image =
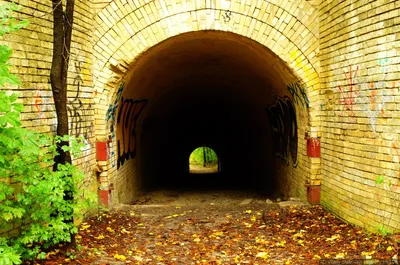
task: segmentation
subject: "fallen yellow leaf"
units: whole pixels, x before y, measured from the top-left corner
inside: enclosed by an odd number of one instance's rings
[[[253,225],[246,222],[243,224],[248,228],[249,228]]]
[[[326,241],[333,241],[341,237],[339,236],[341,235],[334,235],[331,237],[326,239]]]
[[[304,235],[301,233],[297,233],[292,236],[294,239],[303,238],[304,238]]]
[[[276,242],[276,246],[281,247],[285,247],[286,242],[287,241],[283,240],[281,241],[277,243]]]
[[[252,210],[247,210],[244,212],[248,214],[252,213]]]
[[[87,229],[91,226],[90,224],[82,223],[81,227],[80,228],[81,231],[83,231]]]
[[[124,227],[121,231],[122,234],[128,234],[132,232],[127,231]]]
[[[345,253],[338,253],[337,255],[336,253],[335,259],[344,259],[345,255]]]
[[[255,256],[258,258],[264,259],[265,260],[269,258],[269,256],[267,252],[260,252]]]
[[[374,249],[373,251],[367,252],[368,251],[363,251],[361,254],[361,255],[366,256],[370,256],[374,254],[375,253]]]
[[[94,238],[98,240],[106,238],[103,236],[105,235],[100,234],[99,236],[95,237]]]
[[[385,250],[390,251],[394,250],[393,249],[393,248],[394,247],[390,246]]]
[[[126,259],[127,258],[123,255],[115,254],[114,257],[115,259],[125,261]]]

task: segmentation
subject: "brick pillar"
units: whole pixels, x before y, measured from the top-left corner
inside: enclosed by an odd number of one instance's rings
[[[318,178],[318,172],[312,172],[312,173],[309,180],[308,180],[306,184],[307,194],[307,199],[308,203],[315,205],[316,204],[320,204],[320,200],[321,182]],[[307,142],[307,156],[314,160],[320,160],[320,138],[318,137],[308,137],[307,134],[305,138]],[[320,163],[315,163],[319,165],[319,170],[320,168]]]
[[[99,204],[109,208],[111,201],[111,192],[112,188],[108,182],[108,173],[109,153],[110,155],[109,148],[109,141],[97,141],[96,143],[96,147],[97,169],[98,167],[97,174],[99,187],[98,194]]]

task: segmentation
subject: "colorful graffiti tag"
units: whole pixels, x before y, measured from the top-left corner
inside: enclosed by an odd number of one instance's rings
[[[122,93],[124,89],[124,83],[122,83],[117,90],[115,98],[112,104],[109,104],[109,107],[107,111],[106,118],[107,123],[109,124],[109,128],[111,136],[111,141],[114,142],[116,141],[116,136],[114,126],[115,126],[116,118],[117,113],[119,104],[121,101],[122,97]],[[116,165],[116,152],[113,150],[116,148],[112,148],[110,156],[111,163],[111,167],[114,168]]]
[[[295,109],[293,104],[289,97],[285,97],[283,98],[278,97],[276,103],[273,105],[269,106],[265,109],[269,119],[271,125],[272,135],[274,142],[274,154],[279,157],[283,158],[289,165],[289,154],[292,161],[293,166],[296,167],[298,163],[297,155],[298,156],[297,150],[298,148],[298,141],[297,122]]]
[[[124,165],[125,161],[135,157],[136,155],[136,136],[137,122],[140,115],[144,108],[147,103],[147,100],[143,100],[125,99],[121,96],[121,102],[119,106],[117,118],[118,131],[117,132],[117,169]]]
[[[122,97],[122,93],[124,89],[124,84],[122,83],[118,89],[116,93],[115,99],[113,103],[109,105],[109,107],[107,111],[106,118],[107,122],[111,122],[111,126],[113,126],[115,122],[115,119],[119,103],[120,103]]]
[[[301,104],[304,108],[304,106],[308,108],[309,108],[310,101],[309,100],[306,93],[302,87],[297,82],[288,85],[287,88],[289,92],[292,96],[293,102],[298,105],[300,105]]]
[[[38,90],[34,92],[34,98],[33,102],[34,106],[34,110],[38,115],[41,121],[43,121],[48,118],[48,116],[47,118],[49,112],[52,111],[52,105],[54,102],[51,91],[44,91],[43,89],[39,88],[38,89]]]
[[[344,72],[345,79],[347,83],[348,91],[347,90],[346,92],[344,87],[340,85],[339,84],[338,89],[340,93],[340,103],[343,107],[341,116],[342,115],[343,116],[345,112],[348,112],[349,116],[354,116],[354,114],[353,107],[356,101],[356,97],[358,93],[355,91],[356,87],[356,83],[357,75],[359,69],[358,65],[354,71],[352,68],[352,66],[350,66],[349,73]]]

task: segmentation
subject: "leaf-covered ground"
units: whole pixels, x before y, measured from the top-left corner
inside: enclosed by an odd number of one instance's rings
[[[395,264],[392,259],[396,252],[396,247],[392,238],[369,234],[361,229],[342,222],[318,206],[310,207],[297,202],[276,204],[259,199],[245,200],[241,198],[228,199],[222,195],[198,199],[194,202],[174,194],[167,194],[163,197],[151,196],[143,197],[133,205],[123,205],[108,213],[101,213],[81,225],[79,234],[77,237],[79,244],[75,251],[61,246],[48,254],[46,260],[39,261],[35,264],[55,265],[60,264],[96,264],[100,265],[137,264],[319,264],[365,264],[366,259],[383,259],[387,262],[378,264]],[[343,259],[353,259],[353,263],[344,263]],[[322,263],[321,260],[327,259],[328,263]],[[332,261],[342,260],[342,263]]]

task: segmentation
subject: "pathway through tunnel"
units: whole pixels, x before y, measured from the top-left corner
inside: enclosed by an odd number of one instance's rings
[[[138,102],[146,101],[146,105],[138,112],[139,106],[120,106],[120,120],[133,120],[135,124],[134,130],[125,133],[127,126],[122,122],[117,124],[117,134],[125,136],[124,142],[137,147],[135,162],[122,161],[123,172],[134,172],[136,181],[142,190],[168,189],[177,190],[250,190],[266,194],[279,194],[279,181],[287,173],[279,169],[282,164],[287,167],[286,163],[275,158],[276,145],[266,108],[273,105],[287,93],[286,85],[296,79],[281,59],[265,47],[249,39],[231,33],[215,31],[200,31],[178,35],[155,46],[139,57],[130,71],[130,78],[124,87],[123,98],[134,99]],[[189,158],[193,150],[206,145],[218,154],[218,171],[208,174],[195,174],[189,170]],[[297,159],[297,126],[291,129],[295,137],[295,159]],[[118,148],[119,155],[127,149],[122,143]],[[289,146],[284,143],[287,152]]]

